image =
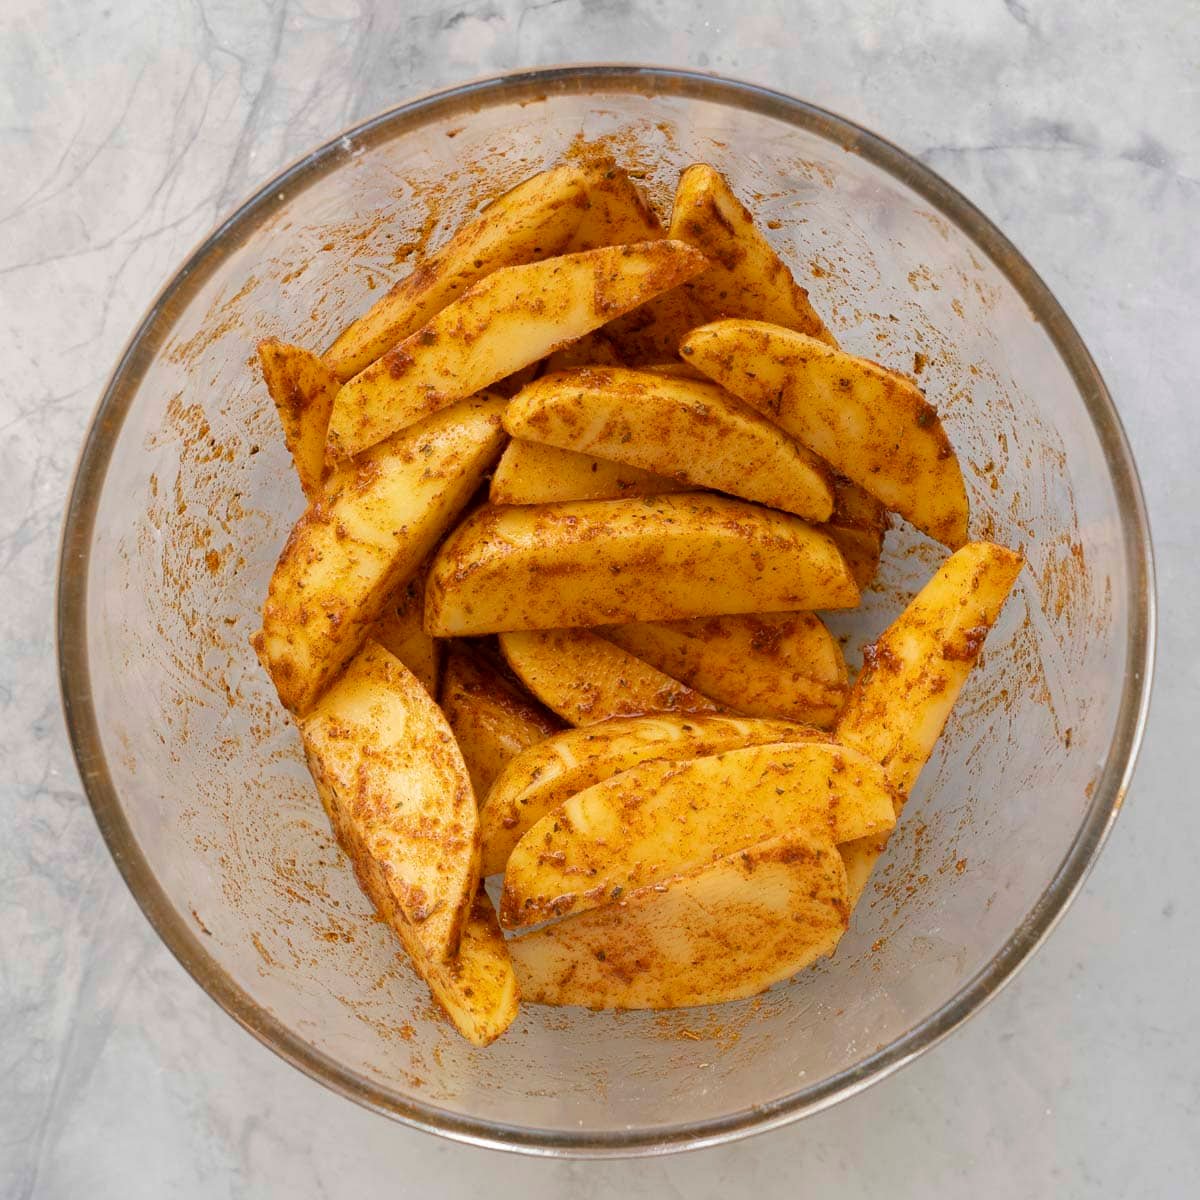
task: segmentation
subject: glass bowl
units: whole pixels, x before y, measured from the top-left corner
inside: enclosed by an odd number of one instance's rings
[[[119,362],[87,437],[65,522],[58,611],[64,707],[82,779],[114,858],[151,922],[189,972],[236,1020],[283,1057],[342,1094],[410,1124],[471,1143],[553,1154],[634,1154],[708,1144],[782,1124],[854,1093],[934,1044],[991,997],[1047,934],[1091,866],[1124,797],[1147,706],[1154,626],[1151,549],[1136,472],[1113,405],[1090,357],[1056,301],[1011,244],[945,181],[876,136],[810,105],[749,85],[668,69],[590,66],[521,73],[450,89],[371,119],[293,165],[250,199],[203,243],[156,300]],[[700,159],[716,164],[753,207],[847,348],[919,375],[963,459],[974,511],[971,533],[1021,547],[1030,561],[835,958],[754,1000],[710,1009],[618,1015],[526,1006],[505,1038],[481,1051],[452,1033],[361,894],[330,833],[300,756],[296,735],[248,647],[270,570],[302,501],[253,357],[256,339],[271,334],[319,349],[406,268],[416,244],[439,239],[491,195],[553,162],[581,138],[604,141],[665,205],[680,167]],[[889,534],[884,571],[862,610],[838,620],[852,650],[881,629],[943,556],[929,541],[902,527]]]

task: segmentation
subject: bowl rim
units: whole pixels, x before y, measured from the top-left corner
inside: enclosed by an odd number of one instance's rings
[[[1153,673],[1156,620],[1153,554],[1147,512],[1134,460],[1114,403],[1088,350],[1056,298],[1017,249],[979,209],[933,171],[887,140],[828,110],[756,84],[681,68],[590,62],[501,73],[427,93],[360,122],[286,167],[258,189],[208,234],[154,299],[121,354],[96,407],[79,456],[65,512],[58,562],[56,625],[60,688],[65,722],[82,783],[102,835],[122,876],[151,925],[188,973],[239,1024],[283,1059],[343,1096],[413,1127],[476,1146],[555,1157],[633,1157],[715,1145],[785,1125],[857,1093],[937,1044],[996,995],[1047,937],[1081,887],[1123,806],[1146,725]],[[338,1063],[287,1028],[227,975],[161,889],[129,826],[103,756],[90,682],[86,628],[88,558],[95,517],[111,455],[145,370],[170,329],[172,308],[199,288],[238,240],[291,193],[333,170],[356,148],[390,139],[428,120],[521,99],[607,91],[675,95],[733,106],[789,123],[860,155],[912,189],[972,240],[1023,298],[1069,370],[1101,443],[1121,510],[1121,530],[1130,582],[1130,623],[1123,686],[1113,739],[1080,829],[1042,894],[997,954],[949,1000],[898,1038],[829,1078],[768,1103],[691,1124],[603,1132],[538,1129],[467,1117],[392,1091]]]

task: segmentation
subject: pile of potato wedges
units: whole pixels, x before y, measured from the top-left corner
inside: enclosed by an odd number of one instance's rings
[[[345,330],[322,356],[270,338],[259,345],[261,368],[307,501],[271,577],[254,648],[299,729],[317,791],[362,887],[460,1033],[481,1046],[501,1035],[525,1002],[609,1008],[671,1008],[749,997],[832,952],[1021,567],[1019,553],[968,537],[968,503],[960,465],[936,411],[911,378],[843,350],[725,178],[704,163],[683,171],[666,227],[632,178],[605,154],[587,150],[498,197]],[[871,648],[851,685],[841,646],[816,614],[855,606],[874,577],[892,517],[904,519],[954,552]]]

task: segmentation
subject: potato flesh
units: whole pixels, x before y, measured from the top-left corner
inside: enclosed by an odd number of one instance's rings
[[[426,629],[436,636],[456,636],[525,629],[550,629],[747,612],[795,611],[853,607],[860,597],[843,557],[828,537],[796,517],[717,496],[685,493],[634,499],[480,509],[445,541],[432,566],[426,597]]]
[[[782,744],[744,748],[683,762],[646,762],[577,794],[530,828],[508,859],[500,911],[501,924],[512,929],[601,906],[628,891],[668,880],[679,874],[798,827],[825,837],[835,844],[869,836],[885,836],[896,820],[893,792],[880,766],[847,747],[814,743]]]
[[[614,499],[671,493],[688,490],[689,485],[626,464],[609,461],[543,444],[513,438],[505,449],[492,477],[489,500],[496,505],[522,505],[593,499]]]
[[[711,265],[686,286],[708,321],[718,317],[741,317],[771,322],[812,336],[834,346],[834,338],[812,306],[806,290],[795,282],[793,275],[755,223],[750,211],[741,203],[723,176],[708,164],[693,164],[682,173],[677,187],[668,236],[688,242],[706,255]]]
[[[854,685],[833,733],[836,739],[882,765],[890,783],[902,798],[910,791],[941,734],[955,702],[1020,571],[1024,559],[1017,553],[996,544],[971,542],[952,555],[864,656],[864,667]],[[874,836],[843,846],[852,901],[858,901],[875,862],[886,846],[886,838]]]
[[[586,191],[588,206],[566,249],[571,252],[664,238],[665,234],[662,222],[642,191],[624,170],[617,167],[611,158],[604,156],[589,165]]]
[[[499,269],[477,283],[403,341],[344,384],[335,401],[328,432],[327,453],[335,459],[353,456],[397,431],[524,368],[559,347],[683,281],[704,267],[704,257],[684,243],[661,240],[597,249]]]
[[[318,357],[298,347],[270,338],[259,342],[257,349],[265,383],[279,416],[287,446],[306,497],[311,503],[322,494],[325,478],[325,439],[330,415],[339,386],[338,380]]]
[[[431,962],[445,962],[454,956],[479,879],[478,813],[466,768],[446,719],[415,676],[378,644],[369,641],[300,726],[308,761],[335,830],[361,878],[379,876],[367,890],[373,899],[387,891],[401,919],[392,923],[403,937],[410,938]]]
[[[585,630],[561,629],[557,630],[508,632],[499,635],[501,649],[510,667],[532,693],[552,711],[574,726],[595,724],[615,718],[668,713],[712,713],[720,711],[717,703],[613,644]]]
[[[477,800],[481,803],[495,778],[512,758],[561,729],[562,723],[530,698],[520,693],[482,653],[456,643],[448,653],[441,695],[441,705],[463,755]]]
[[[411,578],[401,585],[389,600],[384,612],[371,628],[370,636],[407,667],[420,681],[432,697],[437,696],[441,669],[441,646],[423,629],[424,591],[429,564],[427,560]]]
[[[833,510],[833,495],[826,469],[812,453],[799,446],[770,421],[713,384],[623,368],[585,367],[541,377],[522,390],[511,402],[503,419],[509,435],[633,466],[701,488],[711,488],[819,522],[828,519]]]
[[[583,1006],[595,1009],[666,1009],[718,1003],[753,996],[834,951],[848,921],[845,871],[837,851],[827,838],[796,828],[777,839],[744,849],[664,882],[628,893],[608,905],[562,920],[508,942],[524,1001],[536,1003]]]
[[[846,696],[846,667],[840,646],[818,618],[811,612],[708,617],[682,621],[636,623],[598,627],[596,633],[727,707],[745,715],[788,718],[827,729],[833,722]]]
[[[440,413],[369,452],[340,475],[341,484],[309,509],[291,533],[274,571],[263,610],[263,625],[255,644],[286,708],[302,716],[358,649],[398,588],[412,575],[472,495],[499,450],[503,437],[500,420],[504,399],[479,398]]]
[[[572,796],[612,776],[651,759],[681,760],[713,754],[740,746],[800,740],[828,740],[821,732],[789,721],[748,719],[730,716],[659,716],[607,721],[598,725],[564,731],[529,749],[510,762],[496,779],[480,811],[483,871],[486,876],[502,871],[514,846],[531,826]]]
[[[339,336],[323,357],[327,367],[344,383],[427,322],[471,286],[499,268],[540,260],[564,252],[588,210],[589,172],[581,165],[568,163],[533,176],[492,202],[475,220],[461,227],[445,246],[427,258]]]
[[[923,532],[954,549],[967,538],[968,504],[961,468],[937,414],[913,382],[873,362],[848,355],[806,335],[754,320],[723,320],[693,330],[682,347],[687,360],[756,409]]]

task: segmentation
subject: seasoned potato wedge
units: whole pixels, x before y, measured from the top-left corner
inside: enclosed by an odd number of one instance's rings
[[[967,538],[968,504],[961,468],[935,410],[912,381],[866,359],[855,358],[806,335],[758,321],[724,319],[692,331],[681,349],[688,360],[762,413],[928,535],[954,549]]]
[[[502,454],[491,481],[490,500],[495,505],[522,505],[593,499],[613,499],[672,493],[689,489],[689,484],[662,477],[627,464],[613,462],[535,442],[512,439]]]
[[[707,617],[681,621],[637,623],[600,627],[596,633],[725,706],[745,715],[784,717],[825,728],[831,726],[845,698],[847,673],[840,645],[812,612]]]
[[[491,875],[503,870],[510,853],[527,829],[575,794],[650,759],[680,760],[710,755],[741,746],[808,740],[828,741],[819,731],[788,721],[723,716],[659,716],[610,721],[557,734],[513,759],[496,779],[479,813],[484,875]]]
[[[514,929],[604,905],[625,892],[664,881],[797,827],[838,843],[868,836],[886,836],[896,821],[894,794],[880,766],[847,747],[809,742],[749,747],[683,762],[648,761],[577,794],[532,827],[518,843],[507,862],[500,912],[501,925]]]
[[[382,891],[391,897],[400,919],[392,923],[403,940],[415,944],[425,959],[445,963],[455,955],[479,879],[479,844],[477,811],[467,770],[445,718],[415,676],[378,644],[369,641],[300,726],[307,758],[335,831],[372,900]]]
[[[579,727],[615,718],[666,713],[712,713],[720,710],[712,700],[608,641],[580,628],[500,633],[501,649],[511,669],[540,701],[566,721]]]
[[[968,544],[952,555],[864,656],[863,666],[835,728],[835,739],[883,765],[885,773],[900,797],[907,796],[939,738],[959,693],[1022,567],[1022,555],[998,545],[982,542]],[[852,900],[856,902],[887,839],[874,836],[843,846]]]
[[[684,493],[638,499],[479,509],[444,542],[431,569],[426,597],[426,629],[438,637],[514,630],[575,627],[742,612],[792,611],[854,607],[860,593],[837,546],[825,535],[793,516],[717,496]]]
[[[598,329],[567,345],[553,352],[544,360],[546,373],[590,365],[622,366],[615,347],[604,329]]]
[[[335,401],[328,432],[327,453],[335,459],[353,456],[397,431],[517,371],[563,345],[694,275],[706,263],[702,255],[684,243],[661,240],[597,249],[496,270],[435,315],[431,320],[342,386]]]
[[[685,287],[678,287],[653,299],[607,325],[605,331],[623,363],[633,366],[670,360],[677,355],[682,341],[690,330],[710,320],[712,315],[705,312]]]
[[[640,366],[637,370],[674,379],[688,379],[702,381],[707,381],[708,377],[691,365],[681,360],[650,363]]]
[[[889,526],[889,518],[885,507],[863,488],[842,476],[835,473],[832,477],[834,496],[834,513],[821,528],[836,542],[847,561],[859,587],[866,588],[877,574],[882,552],[884,536]]]
[[[661,220],[638,185],[609,156],[600,156],[587,165],[587,209],[565,249],[573,252],[664,238],[665,231]]]
[[[628,464],[699,487],[707,487],[790,512],[812,521],[826,521],[834,509],[828,470],[811,452],[799,446],[777,426],[714,384],[621,368],[585,367],[544,376],[523,389],[511,402],[504,416],[505,429],[515,437]]]
[[[627,893],[610,904],[551,924],[508,943],[524,1000],[531,1002],[605,1009],[664,1009],[716,1003],[755,995],[832,952],[848,924],[845,871],[840,856],[828,838],[797,828],[778,838],[739,851],[666,881]]]
[[[477,799],[482,802],[495,777],[514,756],[562,729],[562,723],[530,698],[524,695],[479,651],[461,643],[454,643],[448,652],[441,694],[441,706],[457,741],[467,767]]]
[[[273,573],[255,646],[286,707],[302,716],[357,650],[399,586],[409,578],[468,501],[498,453],[504,435],[499,422],[505,400],[485,397],[464,402],[388,440],[343,471],[338,485],[308,510],[292,531]]]
[[[437,697],[441,665],[441,646],[423,629],[424,593],[429,564],[428,559],[410,579],[400,586],[387,603],[384,612],[371,628],[369,636],[402,662],[419,679],[431,696]]]
[[[300,348],[269,337],[259,342],[257,349],[265,383],[279,415],[287,447],[291,455],[303,490],[310,502],[321,496],[325,478],[325,443],[328,424],[339,383],[320,358]]]
[[[703,251],[711,265],[686,286],[709,321],[719,317],[739,317],[771,322],[812,336],[832,345],[836,342],[810,303],[807,291],[796,283],[792,273],[755,224],[751,214],[735,195],[723,176],[708,164],[696,164],[683,171],[677,186],[668,236],[685,241]]]
[[[564,252],[588,211],[588,187],[595,174],[580,164],[568,163],[533,176],[491,202],[475,220],[461,227],[441,249],[427,258],[339,336],[324,356],[325,363],[341,382],[349,379],[422,326],[471,286],[499,268],[537,261]]]

